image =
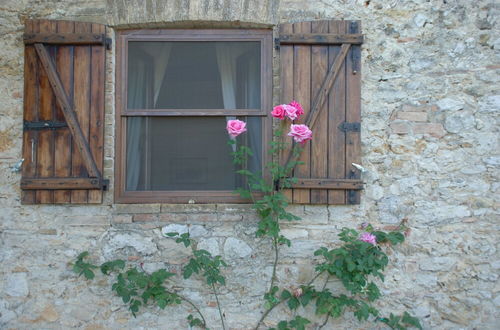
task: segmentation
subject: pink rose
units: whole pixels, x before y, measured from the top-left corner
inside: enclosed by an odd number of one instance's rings
[[[295,142],[302,144],[305,144],[307,141],[312,139],[312,132],[307,126],[302,124],[298,124],[296,125],[292,124],[290,128],[290,133],[289,131],[288,136],[290,136],[294,138]]]
[[[274,107],[272,113],[271,111],[271,115],[275,118],[279,118],[277,119],[283,120],[284,119],[286,114],[285,107],[286,105],[282,104],[284,105],[279,105]]]
[[[243,133],[247,131],[245,122],[240,120],[229,120],[226,127],[228,134],[233,138],[234,138]]]
[[[286,115],[289,119],[293,121],[299,117],[300,116],[299,111],[298,109],[290,105],[284,105],[284,110],[285,108]]]
[[[291,106],[297,109],[297,113],[296,111],[297,116],[300,116],[304,114],[304,111],[300,103],[299,103],[294,100],[290,103],[289,102],[289,106]]]
[[[363,233],[362,233],[359,239],[360,240],[364,242],[370,243],[371,244],[376,245],[376,236],[370,233],[366,232],[365,232]]]

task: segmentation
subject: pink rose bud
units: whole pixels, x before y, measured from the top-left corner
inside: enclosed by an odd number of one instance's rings
[[[304,111],[300,103],[299,103],[294,100],[290,103],[289,102],[289,106],[291,106],[297,109],[297,116],[300,116],[304,114]]]
[[[229,120],[226,127],[228,134],[233,138],[234,138],[243,133],[247,131],[245,122],[240,120]]]
[[[364,242],[370,243],[371,244],[376,245],[376,236],[370,233],[366,232],[365,232],[363,233],[362,233],[359,239],[360,240]]]
[[[288,136],[292,136],[296,143],[305,144],[307,141],[312,139],[312,132],[307,126],[302,124],[298,124],[296,125],[292,124],[290,128],[290,133],[289,131]]]
[[[271,115],[275,118],[279,118],[277,119],[283,120],[284,119],[286,114],[285,107],[287,105],[282,104],[274,107],[272,113],[271,111]]]
[[[303,295],[303,291],[302,288],[298,288],[294,290],[293,291],[293,296],[297,298]]]

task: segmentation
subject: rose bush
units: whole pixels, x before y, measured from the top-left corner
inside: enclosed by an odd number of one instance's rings
[[[389,258],[383,249],[402,243],[405,238],[401,232],[408,229],[402,225],[395,231],[387,233],[375,230],[369,223],[361,224],[362,233],[345,228],[338,235],[342,244],[333,250],[323,246],[314,252],[315,259],[314,276],[306,285],[295,284],[288,288],[278,288],[276,270],[279,260],[279,250],[282,245],[291,246],[292,242],[281,234],[280,226],[283,221],[296,221],[301,219],[287,211],[288,201],[282,190],[291,188],[294,179],[290,178],[304,144],[312,139],[312,131],[304,124],[291,124],[288,135],[297,143],[292,147],[291,157],[287,164],[279,164],[277,155],[288,146],[283,140],[283,129],[286,124],[285,119],[296,120],[305,112],[297,101],[273,107],[272,116],[283,121],[280,129],[276,129],[269,149],[274,159],[266,166],[271,178],[270,183],[259,173],[253,173],[244,167],[253,153],[247,146],[236,143],[235,138],[247,131],[246,123],[240,120],[228,120],[226,128],[230,138],[228,142],[232,149],[233,161],[239,174],[245,177],[246,187],[239,187],[237,191],[243,198],[251,199],[259,219],[255,236],[270,239],[275,254],[269,288],[264,295],[264,310],[254,329],[259,329],[267,317],[278,305],[285,304],[294,314],[294,319],[274,323],[278,330],[304,330],[312,321],[297,314],[299,309],[311,305],[316,317],[323,317],[323,323],[315,323],[315,329],[322,329],[331,318],[338,318],[347,310],[352,311],[358,320],[384,323],[393,329],[421,328],[420,322],[405,311],[401,316],[391,313],[389,317],[382,317],[372,303],[382,296],[373,278],[384,280],[382,272],[388,264]],[[134,317],[141,307],[154,304],[163,310],[167,306],[185,304],[194,313],[187,316],[188,326],[209,329],[201,308],[179,293],[179,285],[171,280],[176,274],[161,269],[151,273],[146,272],[141,265],[127,267],[124,260],[107,261],[99,267],[105,276],[116,273],[116,281],[111,288],[128,306]],[[226,283],[222,268],[227,267],[221,256],[212,256],[210,252],[197,248],[196,242],[190,238],[189,233],[166,233],[165,235],[191,249],[192,255],[182,269],[182,275],[185,280],[195,275],[204,278],[204,283],[210,287],[216,301],[222,329],[225,329],[224,315],[218,299],[218,288]],[[98,266],[84,260],[89,254],[85,252],[78,256],[73,265],[73,271],[90,279],[94,278],[94,271]],[[344,286],[343,292],[333,292],[327,287],[331,277],[337,277]],[[257,199],[255,192],[260,192],[261,199]],[[321,285],[317,285],[320,279],[325,282]]]

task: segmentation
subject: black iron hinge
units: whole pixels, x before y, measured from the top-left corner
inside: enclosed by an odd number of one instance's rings
[[[107,50],[111,50],[112,43],[112,39],[110,38],[105,38],[105,45]]]
[[[342,122],[338,127],[341,131],[346,132],[360,132],[361,128],[361,124],[358,122],[350,122],[352,123],[346,122]]]
[[[356,197],[357,191],[355,190],[347,190],[347,203],[350,204],[356,204]],[[348,177],[350,179],[356,179],[358,178],[355,171],[350,169]]]
[[[100,182],[102,182],[101,185],[103,191],[108,191],[109,187],[109,183],[110,183],[109,179],[104,179]]]
[[[67,123],[63,122],[45,121],[32,122],[30,121],[24,121],[24,125],[23,125],[25,130],[35,130],[50,129],[54,130],[55,129],[61,128],[68,127]]]
[[[276,50],[279,50],[280,48],[280,38],[274,38],[274,46]]]
[[[351,53],[352,71],[353,74],[357,74],[360,70],[361,54],[361,49],[359,45],[352,45]],[[349,25],[349,33],[354,34],[359,33],[359,25],[357,21],[351,21]]]

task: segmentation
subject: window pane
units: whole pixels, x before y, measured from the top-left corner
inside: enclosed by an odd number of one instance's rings
[[[228,136],[225,128],[228,117],[132,117],[127,119],[127,156],[126,191],[149,190],[232,190],[244,184],[243,178],[234,171],[240,168],[233,165],[231,155],[232,147],[227,144]],[[237,145],[247,144],[254,152],[254,156],[250,158],[247,167],[254,172],[261,172],[262,138],[261,118],[240,118],[247,121],[248,131],[237,138]]]
[[[188,42],[128,42],[128,109],[260,109],[260,88],[261,84],[260,69],[260,42],[210,42],[206,41]]]

